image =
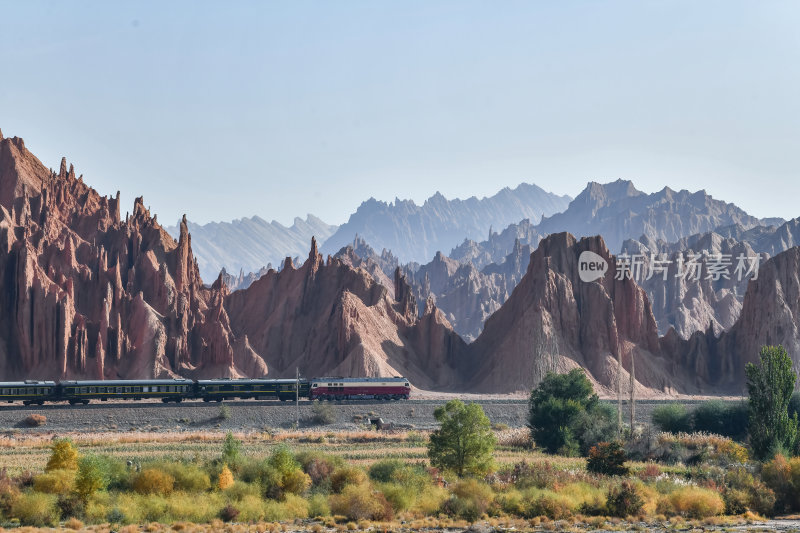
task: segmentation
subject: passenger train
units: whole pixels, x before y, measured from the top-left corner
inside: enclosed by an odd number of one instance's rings
[[[17,382],[0,382],[0,402],[12,403],[19,400],[25,405],[42,405],[46,402],[68,402],[72,404],[87,404],[92,400],[130,400],[159,399],[163,402],[181,402],[185,400],[222,401],[228,399],[277,399],[284,401],[300,398],[320,401],[373,399],[378,400],[391,400],[410,399],[410,385],[408,379],[401,377],[356,378],[323,377],[310,379],[212,379],[200,380],[176,379],[66,381],[59,382],[30,380]]]

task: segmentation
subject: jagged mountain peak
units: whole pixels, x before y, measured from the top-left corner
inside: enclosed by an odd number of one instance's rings
[[[355,234],[359,234],[377,249],[389,249],[404,262],[423,262],[429,260],[438,251],[446,252],[461,243],[465,237],[472,239],[484,238],[489,227],[503,227],[522,219],[540,220],[542,216],[560,211],[566,207],[570,198],[549,193],[532,184],[521,184],[513,189],[505,188],[492,196],[482,198],[448,199],[438,191],[421,205],[416,205],[413,201],[396,199],[393,203],[381,202],[373,198],[361,204],[357,210],[321,247],[324,252],[333,254],[351,242]]]

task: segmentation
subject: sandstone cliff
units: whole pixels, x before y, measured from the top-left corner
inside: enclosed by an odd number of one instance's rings
[[[317,250],[316,240],[312,245],[308,259],[297,269],[289,259],[281,272],[270,271],[245,290],[232,293],[225,299],[225,307],[237,336],[242,338],[269,362],[272,376],[293,376],[297,366],[304,375],[341,375],[345,376],[406,375],[417,388],[456,389],[462,382],[462,358],[467,346],[453,331],[441,312],[431,305],[419,317],[416,300],[401,274],[396,272],[394,297],[364,269],[352,267],[336,258],[323,259]]]
[[[63,158],[58,173],[49,171],[26,149],[21,138],[0,139],[0,279],[4,280],[0,301],[0,371],[5,379],[103,377],[210,376],[266,375],[267,368],[263,360],[242,344],[233,341],[223,304],[224,290],[219,284],[207,290],[201,283],[185,221],[181,223],[179,241],[172,239],[150,214],[140,197],[135,200],[133,213],[121,219],[118,193],[115,198],[103,197],[84,183]]]

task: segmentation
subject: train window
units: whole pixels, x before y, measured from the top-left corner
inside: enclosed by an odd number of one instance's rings
[[[312,383],[312,388],[317,388],[318,386],[318,384],[314,383],[313,385]]]

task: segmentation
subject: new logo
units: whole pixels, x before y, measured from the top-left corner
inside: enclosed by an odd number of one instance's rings
[[[603,277],[608,268],[608,265],[606,261],[602,256],[590,251],[583,251],[579,257],[579,276],[582,281],[586,282],[590,282]]]

